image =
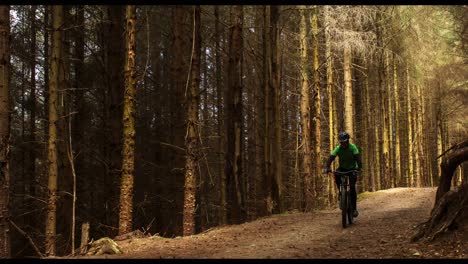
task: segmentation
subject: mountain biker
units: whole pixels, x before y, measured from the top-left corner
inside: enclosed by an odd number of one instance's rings
[[[356,170],[361,171],[362,167],[362,162],[358,148],[353,144],[349,142],[350,135],[346,132],[341,132],[338,136],[339,144],[332,152],[328,160],[327,159],[326,172],[331,173],[330,167],[337,155],[339,158],[339,166],[337,171],[344,172],[352,170]],[[351,202],[354,209],[353,216],[357,218],[358,214],[356,203],[357,198],[356,189],[357,173],[353,172],[349,177],[350,184],[350,188]],[[341,182],[341,178],[337,173],[335,176],[335,181],[339,189]]]

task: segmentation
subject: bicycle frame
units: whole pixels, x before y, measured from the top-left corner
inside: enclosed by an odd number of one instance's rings
[[[353,211],[354,209],[352,208],[350,190],[349,175],[357,172],[356,170],[353,170],[344,172],[338,171],[334,171],[333,174],[336,175],[340,175],[341,181],[339,188],[340,195],[340,199],[339,204],[340,204],[340,208],[342,211],[342,222],[343,228],[346,228],[346,220],[348,220],[349,224],[352,224],[353,220]]]

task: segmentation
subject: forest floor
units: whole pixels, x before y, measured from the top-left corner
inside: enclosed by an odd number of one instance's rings
[[[93,256],[92,258],[237,258],[273,258],[378,258],[468,258],[468,234],[457,232],[444,235],[431,243],[427,242],[412,243],[410,239],[418,224],[427,220],[434,203],[436,188],[395,188],[371,193],[364,193],[359,196],[358,203],[359,215],[352,226],[343,229],[341,225],[340,211],[336,208],[306,213],[294,212],[275,215],[239,225],[232,225],[213,228],[197,235],[185,237],[167,238],[156,236],[129,239],[117,242],[125,254],[111,255]]]

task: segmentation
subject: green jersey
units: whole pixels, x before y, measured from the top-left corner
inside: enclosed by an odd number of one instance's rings
[[[354,156],[355,155],[359,154],[359,151],[355,144],[349,143],[349,144],[348,148],[344,149],[339,145],[332,151],[331,155],[334,156],[338,156],[339,158],[339,168],[343,169],[344,170],[353,170],[358,168],[358,165],[356,160]]]

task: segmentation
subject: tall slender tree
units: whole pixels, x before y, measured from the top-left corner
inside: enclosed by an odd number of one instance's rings
[[[48,192],[49,194],[47,208],[46,228],[45,241],[45,251],[47,256],[54,256],[56,253],[56,233],[57,211],[57,200],[58,198],[57,191],[58,171],[57,128],[59,116],[59,109],[58,92],[60,76],[59,72],[62,64],[63,64],[62,57],[63,53],[62,46],[62,41],[63,6],[59,5],[55,5],[52,9],[53,41],[52,42],[52,56],[50,77],[49,98],[49,125],[48,148]]]
[[[135,142],[135,106],[136,84],[135,57],[135,36],[136,8],[134,5],[127,5],[125,12],[126,21],[125,40],[125,91],[124,95],[123,124],[123,136],[122,159],[122,169],[119,213],[119,234],[121,235],[132,231],[133,223],[133,195]]]
[[[196,173],[198,156],[197,150],[198,146],[198,128],[199,124],[198,119],[198,102],[200,79],[201,31],[200,33],[201,11],[200,6],[195,6],[193,13],[194,24],[193,33],[193,45],[191,66],[190,79],[190,86],[188,87],[187,100],[187,125],[186,146],[187,158],[185,168],[185,189],[183,218],[183,235],[186,236],[194,234],[195,230],[195,214],[197,183]]]

